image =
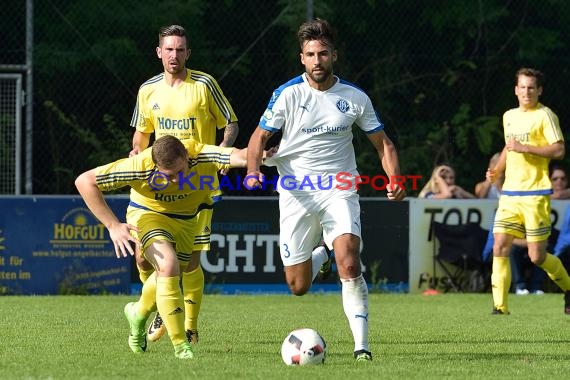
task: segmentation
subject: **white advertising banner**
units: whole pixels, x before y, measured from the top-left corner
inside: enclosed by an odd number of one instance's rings
[[[409,227],[409,293],[420,293],[427,289],[432,278],[437,282],[438,277],[444,276],[443,270],[434,263],[435,243],[432,232],[432,225],[434,221],[450,225],[455,225],[469,223],[476,223],[486,230],[492,229],[492,224],[498,201],[477,199],[469,200],[447,200],[410,198]],[[560,229],[568,205],[570,205],[570,201],[562,201],[552,200],[552,221],[555,228]]]

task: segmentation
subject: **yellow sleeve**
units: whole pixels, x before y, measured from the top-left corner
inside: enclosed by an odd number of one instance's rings
[[[140,154],[132,157],[121,159],[116,161],[96,168],[96,183],[99,189],[104,192],[119,189],[126,186],[132,186],[137,181],[146,181],[153,170],[154,167],[145,168],[145,156],[149,155],[150,151],[149,149],[147,153],[143,152]]]

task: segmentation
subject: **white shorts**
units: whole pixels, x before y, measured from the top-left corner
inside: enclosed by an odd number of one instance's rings
[[[331,249],[333,241],[342,234],[349,233],[361,237],[360,213],[359,196],[355,191],[322,191],[312,194],[293,195],[284,191],[279,196],[280,219],[280,256],[285,267],[301,263],[310,259],[313,250],[322,239]]]

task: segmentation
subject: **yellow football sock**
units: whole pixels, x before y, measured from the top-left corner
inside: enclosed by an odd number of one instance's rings
[[[199,265],[193,272],[183,272],[182,279],[184,297],[185,307],[185,329],[196,331],[198,328],[198,320],[204,289],[204,274],[201,266]]]
[[[547,252],[544,262],[540,265],[539,265],[558,286],[564,291],[570,290],[570,277],[568,273],[561,262],[559,258]]]
[[[494,307],[506,314],[508,313],[508,295],[511,283],[511,274],[510,257],[493,257],[491,281],[492,285],[492,296],[493,294]]]
[[[143,269],[139,266],[137,264],[137,268],[139,273],[139,278],[143,284],[144,284],[154,271],[153,267],[147,270]]]
[[[156,281],[157,281],[156,272],[153,272],[143,284],[141,295],[139,300],[137,304],[139,309],[144,315],[148,315],[152,312],[157,311],[156,302],[156,288],[157,290]]]
[[[172,342],[175,346],[187,341],[184,328],[184,302],[179,284],[180,276],[172,277],[157,277],[156,286],[156,295],[157,307]]]

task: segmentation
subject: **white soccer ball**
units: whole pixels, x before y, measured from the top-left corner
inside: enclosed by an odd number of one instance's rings
[[[324,363],[326,355],[326,344],[324,340],[318,332],[309,328],[304,328],[300,329],[297,329],[288,334],[282,344],[281,353],[283,361],[288,365],[315,365]]]

